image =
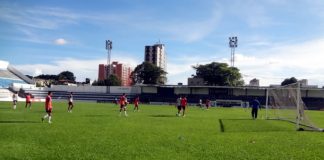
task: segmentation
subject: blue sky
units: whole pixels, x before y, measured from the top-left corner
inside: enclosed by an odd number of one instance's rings
[[[320,0],[216,0],[180,0],[176,1],[168,0],[155,1],[145,0],[122,0],[60,1],[26,0],[22,1],[10,0],[0,0],[0,59],[8,61],[26,74],[34,75],[43,74],[57,74],[62,71],[68,70],[74,72],[78,80],[83,81],[87,76],[93,80],[97,78],[98,68],[98,63],[106,63],[107,52],[105,48],[105,39],[113,40],[112,59],[128,64],[134,67],[143,61],[144,45],[152,45],[159,41],[165,44],[167,53],[168,84],[187,83],[187,78],[196,72],[191,68],[192,65],[209,63],[213,61],[229,63],[230,51],[228,47],[228,36],[239,36],[239,45],[236,51],[236,59],[235,66],[239,68],[246,83],[253,78],[260,78],[261,85],[278,84],[285,78],[295,77],[299,79],[309,79],[309,84],[324,85],[324,1]]]

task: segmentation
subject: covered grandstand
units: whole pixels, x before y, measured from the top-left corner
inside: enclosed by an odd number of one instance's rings
[[[30,84],[34,84],[34,81],[29,78],[20,72],[12,66],[8,62],[0,60],[0,88],[9,88],[9,86],[13,83]]]
[[[11,100],[12,91],[15,91],[13,87],[14,84],[16,84],[16,86],[25,86],[32,85],[33,87],[34,83],[33,80],[24,75],[12,66],[8,62],[0,60],[0,100]]]

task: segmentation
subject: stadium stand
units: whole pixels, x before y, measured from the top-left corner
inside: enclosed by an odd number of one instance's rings
[[[106,102],[114,102],[115,98],[119,98],[122,94],[116,93],[103,93],[83,92],[73,92],[73,99],[76,100],[87,101]],[[44,99],[47,95],[48,91],[44,90],[37,90],[23,89],[19,92],[24,93],[28,93],[32,94],[33,98],[36,99]],[[52,91],[53,95],[52,98],[58,100],[67,100],[70,93],[71,92],[63,91]],[[133,98],[137,95],[133,94],[127,94],[128,101],[131,102],[133,101]]]
[[[7,88],[13,83],[25,83],[23,84],[27,83],[9,71],[7,70],[0,70],[0,88]]]
[[[10,63],[5,61],[0,60],[0,99],[6,101],[11,100],[12,92],[10,91],[16,91],[12,89],[13,84],[19,84],[20,86],[22,85],[33,84],[34,82],[30,79],[24,75],[12,66],[8,64]]]
[[[0,88],[0,98],[4,98],[9,99],[11,98],[11,93],[8,89]]]

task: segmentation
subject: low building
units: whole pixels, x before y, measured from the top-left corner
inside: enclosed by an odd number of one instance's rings
[[[202,78],[188,78],[188,86],[204,86],[205,84],[204,83],[204,79]]]
[[[259,79],[253,78],[255,79],[250,80],[249,85],[249,86],[258,87],[260,86],[260,82]]]

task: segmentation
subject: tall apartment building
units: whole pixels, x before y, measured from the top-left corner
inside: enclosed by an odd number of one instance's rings
[[[115,61],[110,65],[112,66],[111,70],[111,74],[113,74],[117,76],[121,81],[121,86],[130,86],[132,82],[132,81],[130,77],[132,70],[129,66]],[[110,66],[105,65],[103,64],[99,64],[99,69],[98,80],[105,80],[108,76],[108,71],[110,67]]]
[[[98,80],[102,81],[106,79],[107,77],[107,65],[101,64],[99,64],[98,79]]]
[[[115,61],[113,63],[112,61],[112,66],[111,73],[117,76],[121,81],[121,86],[130,86],[132,82],[132,79],[130,78],[132,70],[128,65],[119,63]]]
[[[166,71],[166,57],[165,48],[164,44],[156,44],[152,46],[145,46],[145,51],[144,60],[145,62],[149,62],[156,65],[157,66],[161,68],[165,71]]]
[[[166,59],[166,55],[165,48],[164,44],[161,44],[159,43],[152,46],[145,46],[144,60],[145,62],[149,62],[159,67],[165,71],[166,72],[167,72]],[[163,80],[165,85],[167,80],[166,77]]]

